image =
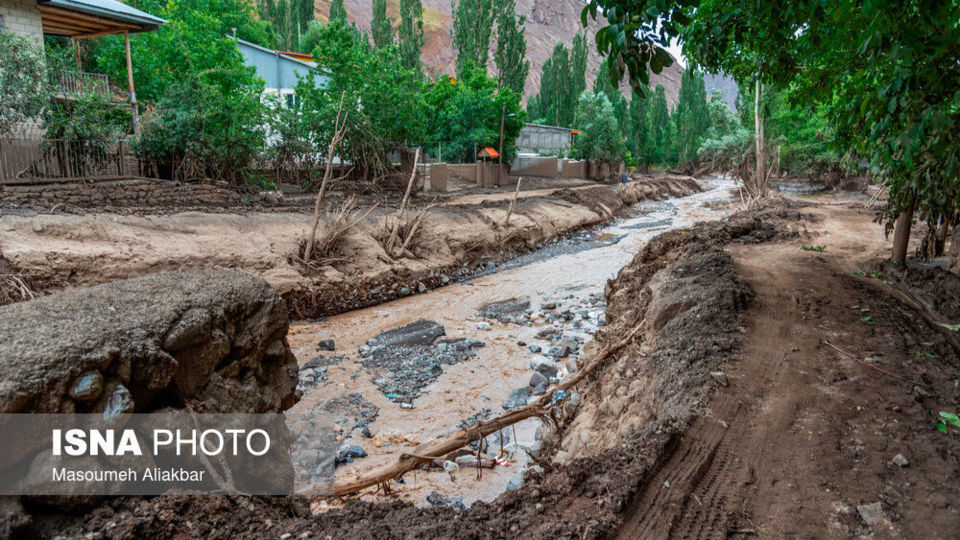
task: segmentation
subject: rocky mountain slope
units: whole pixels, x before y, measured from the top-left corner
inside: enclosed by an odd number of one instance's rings
[[[543,65],[557,43],[561,42],[569,47],[576,33],[582,30],[580,15],[583,4],[580,0],[516,0],[516,12],[527,17],[526,25],[527,55],[532,65],[525,89],[525,97],[537,94]],[[425,45],[423,49],[423,59],[428,68],[440,73],[452,73],[455,68],[456,51],[451,41],[452,13],[450,0],[423,0],[424,10]],[[665,89],[668,102],[673,108],[678,97],[682,68],[677,62],[660,73],[651,76],[651,85],[662,84]],[[363,29],[369,29],[372,16],[372,8],[370,0],[346,0],[345,4],[349,17]],[[601,26],[599,22],[591,21],[586,31],[590,39],[590,47],[587,71],[587,82],[591,87],[602,59],[596,50],[593,37]],[[330,2],[326,0],[317,0],[315,6],[318,18],[326,21]],[[399,17],[399,0],[388,0],[388,14],[396,21]]]

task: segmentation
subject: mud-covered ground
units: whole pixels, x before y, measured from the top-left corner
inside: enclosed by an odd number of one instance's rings
[[[584,397],[579,406],[556,411],[560,427],[548,435],[539,458],[544,470],[530,469],[522,486],[489,502],[477,502],[465,509],[419,508],[404,502],[374,504],[354,498],[341,507],[315,515],[304,498],[165,497],[113,499],[80,516],[37,516],[26,531],[43,536],[96,534],[108,538],[159,537],[404,538],[427,537],[503,538],[520,536],[565,538],[698,536],[823,537],[881,536],[949,538],[960,528],[960,430],[936,423],[940,412],[957,413],[960,406],[960,347],[955,329],[960,277],[945,272],[916,269],[894,272],[881,265],[890,248],[863,197],[817,196],[788,201],[656,237],[607,285],[607,327],[596,337],[600,345],[612,343],[639,326],[637,337],[576,390]]]
[[[113,281],[159,271],[201,268],[230,268],[262,276],[282,294],[294,318],[314,318],[347,311],[414,294],[482,273],[497,263],[512,260],[546,242],[610,220],[626,206],[642,200],[681,196],[700,191],[700,185],[690,177],[641,178],[625,187],[592,184],[576,187],[564,187],[569,181],[540,182],[523,190],[508,224],[506,218],[513,194],[505,190],[473,190],[461,196],[448,196],[429,212],[402,256],[390,256],[381,244],[386,216],[397,212],[394,198],[361,201],[356,216],[373,209],[324,260],[307,266],[297,259],[312,218],[310,206],[298,205],[281,212],[230,208],[216,212],[201,209],[151,208],[132,213],[75,209],[70,213],[0,208],[0,274],[16,276],[38,293]],[[408,218],[431,201],[427,193],[414,199]],[[341,193],[328,205],[332,211],[344,200]]]

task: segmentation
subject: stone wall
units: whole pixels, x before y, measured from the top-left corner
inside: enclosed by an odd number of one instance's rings
[[[134,179],[132,180],[104,181],[92,183],[44,184],[28,186],[5,186],[0,193],[0,205],[9,206],[50,208],[58,204],[89,208],[109,206],[122,207],[151,206],[190,206],[238,204],[241,200],[239,195],[232,191],[205,184],[188,184],[182,185],[168,181],[148,179]]]
[[[40,42],[43,36],[41,15],[34,0],[0,0],[0,17],[2,21],[0,31],[7,31],[21,36],[35,39]]]
[[[98,413],[121,414],[150,411],[158,407],[181,407],[189,401],[197,411],[216,413],[259,413],[284,411],[296,402],[297,363],[287,343],[288,317],[284,301],[264,279],[234,271],[199,270],[161,273],[66,292],[0,307],[0,413]]]

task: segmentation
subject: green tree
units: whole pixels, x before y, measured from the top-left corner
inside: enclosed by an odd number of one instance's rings
[[[650,124],[649,133],[651,145],[649,154],[653,163],[664,164],[672,157],[672,124],[663,86],[658,84],[655,88],[650,108]]]
[[[0,136],[6,137],[15,135],[14,131],[26,122],[37,121],[49,105],[50,81],[41,43],[20,37],[10,32],[0,32],[0,67],[0,96]]]
[[[706,136],[710,127],[710,119],[706,97],[705,82],[702,74],[696,68],[692,67],[685,70],[682,75],[678,101],[675,111],[676,141],[679,165],[688,164],[696,159],[698,149],[702,141]]]
[[[400,0],[400,10],[401,18],[398,30],[398,46],[401,64],[405,68],[421,74],[421,49],[424,43],[424,36],[422,16],[423,8],[420,0]]]
[[[525,125],[527,116],[521,107],[521,94],[507,87],[497,89],[497,81],[486,74],[486,70],[467,65],[461,77],[452,81],[447,76],[431,86],[425,97],[427,108],[423,114],[427,119],[426,133],[430,134],[430,141],[442,144],[442,160],[472,160],[476,149],[488,146],[497,148],[499,144],[501,117],[504,121],[503,155],[505,163],[510,163],[516,155],[516,141],[521,128]]]
[[[392,23],[387,14],[386,4],[386,0],[373,0],[373,12],[371,26],[371,33],[374,43],[377,48],[382,48],[393,44],[393,30]]]
[[[575,158],[611,164],[617,164],[623,160],[624,152],[623,138],[612,106],[603,91],[583,92],[579,99],[577,116],[581,119],[579,125],[581,132],[577,137],[572,148],[572,154]]]
[[[168,21],[156,31],[130,36],[139,101],[147,105],[142,120],[142,132],[135,149],[142,158],[167,178],[220,178],[239,183],[251,178],[253,160],[265,144],[264,109],[260,100],[264,86],[252,67],[247,66],[234,41],[226,36],[225,24],[237,24],[236,12],[220,12],[223,5],[247,5],[219,1],[169,2],[150,10]],[[126,70],[123,37],[109,36],[102,39],[94,51],[96,68],[114,80],[126,80]],[[248,9],[245,17],[253,18],[252,10]]]
[[[633,81],[642,79],[649,59],[643,52],[682,33],[687,55],[709,69],[722,70],[754,86],[755,136],[759,150],[763,140],[761,109],[762,86],[797,87],[796,96],[823,106],[836,135],[835,144],[839,150],[855,149],[885,181],[891,192],[885,216],[897,220],[892,259],[902,265],[915,211],[931,222],[943,223],[954,218],[960,205],[960,157],[960,109],[957,105],[956,88],[960,87],[960,24],[960,3],[929,0],[906,0],[894,2],[861,2],[850,0],[826,3],[816,0],[792,2],[787,10],[779,3],[738,0],[673,1],[591,0],[582,15],[605,13],[609,24],[597,36],[599,50],[618,59],[610,64],[613,76],[623,75],[625,65]],[[652,35],[632,30],[657,21],[667,21]]]
[[[342,95],[347,121],[346,135],[337,155],[352,160],[362,178],[381,177],[392,172],[393,166],[386,156],[387,152],[409,144],[416,144],[423,140],[425,120],[421,75],[416,71],[403,66],[396,45],[375,49],[366,39],[357,36],[352,27],[339,19],[317,28],[317,45],[313,54],[320,71],[330,76],[327,86],[318,85],[316,72],[299,82],[296,91],[301,100],[302,120],[306,124],[316,147],[324,150],[333,136],[333,127]]]
[[[618,86],[614,85],[607,73],[606,65],[602,64],[595,79],[593,89],[596,92],[602,92],[607,97],[613,108],[615,116],[617,119],[619,128],[622,134],[626,135],[628,126],[628,105],[626,99],[621,92]]]
[[[329,10],[328,17],[328,22],[339,21],[348,22],[348,16],[343,0],[332,0]]]
[[[588,44],[586,34],[582,32],[578,32],[573,39],[570,55],[570,107],[575,109],[580,95],[587,89],[586,73],[588,54]],[[576,113],[575,115],[574,122],[576,121]]]
[[[451,2],[451,10],[453,14],[453,23],[451,31],[451,37],[454,45],[458,52],[456,62],[457,75],[462,77],[467,65],[486,68],[489,56],[490,42],[494,20],[494,0],[460,0]]]
[[[650,130],[650,116],[647,98],[635,92],[630,102],[628,114],[627,143],[632,156],[638,165],[645,168],[649,165],[651,149]]]
[[[539,98],[540,116],[549,124],[560,126],[571,124],[575,113],[571,105],[571,79],[569,51],[562,43],[557,43],[551,55],[544,64],[541,79]]]
[[[497,15],[497,46],[494,56],[498,74],[498,87],[509,87],[516,92],[523,93],[530,66],[530,62],[526,58],[526,41],[523,27],[526,20],[525,16],[516,17],[514,0],[498,0]]]

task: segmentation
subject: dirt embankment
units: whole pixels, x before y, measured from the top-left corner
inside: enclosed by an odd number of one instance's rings
[[[509,224],[504,224],[511,197],[493,197],[471,204],[447,203],[431,209],[405,256],[394,258],[386,253],[377,238],[382,235],[384,218],[380,208],[348,233],[336,256],[313,268],[296,261],[298,247],[310,226],[311,216],[303,212],[235,213],[186,212],[172,215],[63,214],[9,215],[0,216],[0,268],[6,273],[18,274],[38,291],[50,291],[93,285],[165,270],[228,268],[262,276],[281,293],[294,317],[318,317],[373,305],[465,278],[484,268],[484,264],[515,256],[546,241],[609,220],[625,206],[640,200],[688,195],[702,190],[694,179],[681,177],[643,180],[624,187],[596,186],[560,190],[520,197]]]
[[[304,499],[207,498],[201,505],[186,497],[115,500],[83,518],[83,529],[101,531],[108,537],[152,536],[171,537],[184,532],[215,538],[268,536],[289,533],[296,537],[307,531],[313,536],[399,538],[426,537],[599,537],[613,533],[660,456],[679,436],[704,393],[688,398],[683,396],[735,350],[740,334],[734,334],[719,351],[709,342],[736,326],[749,295],[737,278],[730,258],[719,251],[728,241],[755,242],[778,235],[776,227],[755,217],[739,217],[726,224],[706,224],[662,237],[643,251],[610,287],[612,328],[600,340],[617,340],[621,333],[655,316],[656,320],[648,332],[685,332],[696,319],[703,338],[696,347],[679,347],[680,335],[665,337],[660,343],[675,345],[659,362],[636,366],[638,349],[625,349],[595,383],[584,383],[582,415],[575,408],[566,410],[575,420],[566,433],[586,434],[609,428],[607,420],[589,412],[611,396],[605,395],[621,376],[623,366],[635,366],[636,376],[667,384],[667,392],[631,397],[644,400],[659,413],[677,399],[690,401],[679,409],[639,423],[596,445],[561,464],[549,465],[543,473],[529,472],[521,489],[507,493],[491,503],[478,502],[462,513],[448,509],[421,509],[405,503],[379,504],[351,501],[342,509],[311,517]],[[690,375],[675,385],[670,380],[677,376],[672,361],[688,366]],[[677,277],[690,276],[669,286],[661,285],[647,289],[652,280]],[[61,516],[46,523],[46,527],[66,527],[70,521]],[[698,299],[678,307],[674,299],[687,297]],[[635,345],[642,348],[649,337],[644,334]]]

